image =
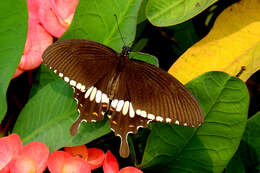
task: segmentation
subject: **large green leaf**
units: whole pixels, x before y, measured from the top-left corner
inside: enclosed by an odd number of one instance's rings
[[[18,119],[15,125],[13,132],[19,134],[22,140],[25,144],[33,141],[37,141],[45,143],[49,147],[51,151],[53,151],[65,146],[81,145],[91,141],[101,136],[110,132],[109,126],[107,122],[103,121],[98,123],[82,123],[78,133],[74,138],[69,133],[69,129],[78,114],[76,110],[76,101],[72,99],[72,88],[66,84],[57,80],[48,84],[39,91],[27,104],[20,114]]]
[[[200,13],[212,4],[218,0],[149,0],[147,4],[146,11],[146,15],[148,19],[153,25],[160,26],[166,26],[175,25],[184,22]]]
[[[0,14],[1,18],[0,27],[0,35],[1,33],[0,40],[0,91],[1,89],[0,96],[0,123],[5,115],[7,109],[6,100],[6,91],[9,83],[17,67],[24,48],[26,38],[27,28],[27,12],[26,1],[22,0],[10,0],[6,1],[2,1],[0,7]]]
[[[62,39],[73,38],[84,38],[102,43],[110,47],[119,52],[121,51],[123,43],[122,39],[119,32],[117,23],[114,15],[117,15],[119,27],[126,45],[131,45],[135,37],[138,11],[140,7],[142,0],[117,0],[113,1],[109,0],[83,0],[85,1],[80,1],[78,6],[72,23],[68,30],[62,38]]]
[[[225,173],[246,173],[245,167],[243,162],[238,153],[239,152],[237,152],[230,161],[225,170]]]
[[[37,72],[34,78],[32,88],[30,92],[30,97],[32,97],[41,89],[49,83],[54,81],[55,80],[59,79],[59,77],[53,72],[43,64],[37,69]],[[59,82],[63,82],[63,83],[65,82],[61,81]]]
[[[260,172],[260,128],[259,124],[260,120],[260,112],[256,114],[248,120],[243,138],[241,142],[238,150],[236,154],[232,159],[229,164],[227,170],[227,172],[232,173],[237,172],[233,169],[238,161],[240,161],[240,167],[244,167],[244,170],[246,170],[246,172],[255,173]]]
[[[242,141],[244,146],[246,146],[246,148],[244,148],[244,153],[247,154],[248,158],[243,157],[242,159],[246,164],[248,168],[248,169],[252,169],[252,172],[259,172],[260,170],[260,135],[259,137],[260,132],[260,128],[259,124],[260,120],[260,112],[258,112],[258,113],[249,119],[247,125],[245,133]],[[249,153],[247,152],[250,151]]]
[[[148,38],[142,38],[139,40],[133,45],[132,50],[136,52],[136,51],[140,51],[139,52],[144,49],[144,48],[147,44],[148,42]]]
[[[171,29],[173,34],[172,37],[175,39],[176,43],[177,44],[173,44],[172,47],[174,52],[177,56],[181,56],[185,51],[198,41],[200,40],[200,39],[196,32],[195,27],[192,21],[190,20],[174,26],[172,26],[167,28],[167,29]]]
[[[176,125],[167,125],[159,123],[152,124],[152,131],[148,140],[141,167],[152,169],[153,171],[168,172],[221,172],[226,166],[238,147],[240,141],[245,128],[247,117],[249,97],[246,85],[242,81],[237,78],[233,77],[221,72],[209,72],[195,79],[189,83],[187,85],[199,102],[203,110],[205,118],[205,122],[199,127],[195,128],[178,126]]]
[[[139,10],[137,21],[138,24],[144,21],[145,19],[146,21],[145,10],[148,0],[142,0],[142,2],[141,6]]]

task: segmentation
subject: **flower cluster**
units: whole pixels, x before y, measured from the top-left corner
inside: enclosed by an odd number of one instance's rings
[[[24,51],[17,69],[13,77],[17,77],[22,73],[27,70],[31,70],[38,67],[42,62],[41,56],[43,52],[49,45],[53,43],[53,36],[59,38],[66,30],[70,24],[72,20],[76,7],[78,3],[78,0],[27,0],[28,12],[28,28],[27,39],[25,45]]]
[[[12,134],[7,137],[0,138],[0,173],[35,173],[42,172],[46,169],[46,165],[48,158],[49,154],[49,150],[47,146],[45,144],[38,142],[34,142],[30,143],[25,146],[23,146],[19,136],[16,134]]]
[[[8,136],[0,138],[0,173],[42,173],[48,166],[48,170],[52,173],[92,173],[90,171],[98,168],[102,166],[104,173],[142,173],[142,171],[137,168],[129,166],[119,170],[119,166],[117,161],[114,155],[108,150],[106,154],[101,150],[97,148],[88,148],[84,145],[73,147],[65,147],[63,151],[54,151],[49,156],[49,151],[48,147],[44,144],[39,142],[33,142],[23,146],[19,136],[16,134],[12,134]]]

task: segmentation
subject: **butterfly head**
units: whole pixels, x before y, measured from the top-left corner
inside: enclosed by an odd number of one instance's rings
[[[127,56],[128,57],[131,51],[130,47],[126,46],[123,46],[121,54],[123,56]]]

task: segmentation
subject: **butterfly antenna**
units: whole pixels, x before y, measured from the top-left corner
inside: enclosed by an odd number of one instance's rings
[[[118,30],[120,34],[122,40],[124,44],[124,47],[126,45],[121,32],[119,27],[117,15],[115,13],[114,15],[116,19]]]

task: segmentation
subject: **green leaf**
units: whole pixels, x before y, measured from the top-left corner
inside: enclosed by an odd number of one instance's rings
[[[1,89],[0,96],[0,123],[5,115],[7,109],[6,100],[6,91],[9,83],[11,79],[14,74],[19,62],[22,55],[26,39],[27,29],[27,12],[26,1],[22,0],[9,0],[7,1],[2,1],[0,7],[0,17],[1,15],[0,30],[1,35],[0,38],[0,85]]]
[[[137,22],[138,24],[144,21],[145,19],[146,21],[145,10],[148,0],[142,0],[142,3],[138,13]]]
[[[166,26],[175,25],[184,22],[197,15],[207,8],[212,4],[218,0],[164,0],[149,0],[147,4],[146,11],[146,15],[148,19],[153,25],[158,26]]]
[[[133,52],[137,52],[142,50],[147,44],[148,40],[148,38],[141,38],[136,44],[135,43],[131,49]]]
[[[59,78],[56,74],[44,65],[43,64],[36,70],[38,70],[33,80],[33,85],[30,93],[30,97],[32,97],[41,89],[49,83],[55,81],[53,80],[58,80]],[[59,81],[63,83],[65,82],[63,81]]]
[[[260,171],[260,140],[259,136],[260,132],[260,128],[259,124],[260,120],[260,112],[258,112],[248,120],[243,138],[241,142],[238,150],[236,154],[232,159],[229,164],[229,167],[233,167],[232,166],[238,159],[242,161],[239,166],[244,166],[246,171],[246,172],[255,173]]]
[[[201,126],[196,128],[158,123],[152,124],[152,131],[148,140],[141,167],[152,169],[156,172],[156,168],[163,172],[222,172],[237,149],[246,125],[249,100],[249,94],[246,86],[242,81],[237,78],[233,77],[221,72],[209,72],[191,81],[187,86],[189,88],[200,104],[204,113],[205,121]]]
[[[251,153],[251,156],[255,155],[253,156],[256,158],[250,158],[254,160],[251,160],[250,165],[254,165],[258,167],[258,171],[260,171],[260,140],[259,136],[260,132],[260,128],[259,124],[260,120],[260,111],[257,113],[252,117],[248,120],[245,133],[243,137],[243,142],[249,147],[250,151],[253,151],[254,153],[255,154]],[[248,158],[244,158],[244,159],[248,161]]]
[[[146,62],[154,65],[158,67],[159,67],[159,63],[157,58],[154,56],[149,54],[138,52],[131,52],[129,57],[130,57],[131,60],[132,58],[138,60]]]
[[[174,53],[178,56],[181,56],[183,53],[200,39],[197,34],[195,29],[194,25],[191,20],[188,21],[168,28],[166,29],[170,29],[173,31],[173,35],[172,36],[176,42],[177,43],[172,45]]]
[[[243,139],[239,148],[240,154],[240,156],[244,163],[247,170],[247,171],[254,172],[259,172],[260,170],[260,140],[259,136],[260,132],[260,128],[259,124],[260,120],[260,110],[259,112],[249,119],[247,124],[245,133],[243,137]]]
[[[117,23],[114,15],[116,14],[118,19],[119,28],[121,32],[126,45],[130,46],[135,37],[137,21],[137,17],[138,11],[142,1],[138,0],[122,0],[118,1],[104,0],[100,1],[96,0],[87,0],[83,1],[80,0],[71,25],[67,31],[62,37],[62,39],[75,38],[83,38],[102,43],[110,47],[119,52],[122,50],[123,42],[119,32]]]
[[[76,110],[76,101],[72,99],[72,94],[73,92],[71,87],[64,83],[59,81],[60,79],[46,85],[32,98],[29,101],[25,107],[20,114],[18,119],[15,125],[13,132],[19,134],[24,144],[31,143],[29,142],[37,141],[45,143],[49,148],[52,151],[56,150],[65,146],[71,146],[84,144],[93,140],[110,132],[109,126],[107,122],[103,121],[96,123],[82,123],[79,130],[78,134],[73,138],[69,133],[69,129],[71,125],[78,115],[78,113]]]
[[[236,153],[232,159],[230,161],[226,169],[225,168],[225,173],[246,173],[245,167],[243,162],[238,154]]]

